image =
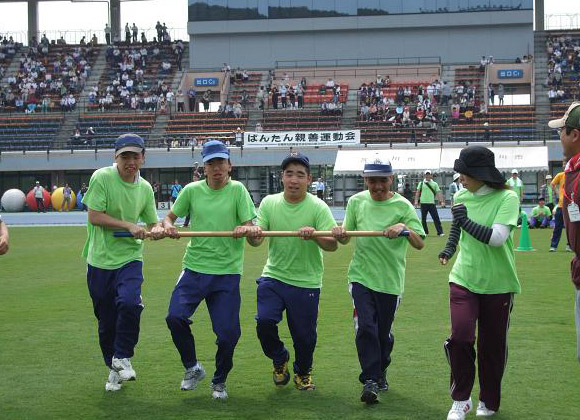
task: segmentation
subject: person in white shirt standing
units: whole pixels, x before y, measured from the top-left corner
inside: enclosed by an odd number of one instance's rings
[[[36,181],[35,187],[33,189],[33,194],[36,201],[37,211],[38,212],[40,212],[42,206],[42,211],[46,213],[46,208],[44,204],[44,188],[41,186],[39,181]]]
[[[456,172],[453,176],[453,182],[449,185],[449,189],[451,206],[455,205],[454,204],[454,196],[459,190],[463,189],[463,185],[460,181],[460,174]]]

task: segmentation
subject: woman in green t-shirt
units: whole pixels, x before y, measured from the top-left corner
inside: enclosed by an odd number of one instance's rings
[[[454,165],[454,170],[461,174],[463,189],[454,195],[453,222],[447,245],[439,255],[440,262],[444,265],[453,257],[458,242],[461,249],[449,276],[450,288],[451,334],[444,346],[451,369],[451,395],[454,401],[448,415],[447,420],[463,420],[472,407],[471,394],[475,378],[475,336],[477,323],[477,358],[480,389],[477,416],[491,417],[500,407],[501,382],[507,358],[507,334],[514,293],[520,293],[520,286],[516,271],[512,231],[516,227],[519,210],[519,200],[517,194],[505,187],[505,180],[496,167],[493,151],[481,146],[471,146],[462,150]]]

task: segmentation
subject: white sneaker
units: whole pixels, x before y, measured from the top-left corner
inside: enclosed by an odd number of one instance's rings
[[[118,372],[112,369],[111,369],[105,386],[105,390],[108,391],[116,391],[120,390],[122,385],[121,383],[120,376]]]
[[[549,252],[556,252],[556,248],[552,247],[550,247]]]
[[[212,382],[211,387],[213,391],[212,394],[213,399],[222,400],[224,400],[228,398],[227,390],[226,387],[226,383],[222,383],[214,384]]]
[[[437,235],[440,237],[446,236],[444,235],[446,234],[442,233]]]
[[[476,412],[476,417],[488,417],[493,416],[496,412],[492,410],[488,409],[483,401],[479,401],[478,404]]]
[[[120,379],[122,381],[132,381],[136,380],[136,373],[132,366],[129,358],[119,359],[113,356],[112,363],[112,368],[119,373]]]
[[[181,383],[181,390],[187,391],[190,390],[194,390],[197,386],[199,382],[205,378],[206,373],[202,365],[198,362],[195,366],[187,369],[185,373],[184,378]]]
[[[447,416],[447,420],[464,420],[467,414],[471,411],[472,407],[472,401],[470,397],[468,400],[462,401],[454,401],[452,406]]]
[[[572,252],[572,250],[570,246],[568,244],[566,247],[566,251],[568,252]]]

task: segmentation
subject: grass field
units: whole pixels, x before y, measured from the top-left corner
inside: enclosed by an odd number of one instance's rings
[[[126,384],[118,393],[105,393],[104,386],[108,371],[103,365],[97,339],[96,324],[86,286],[85,265],[79,256],[85,237],[85,228],[12,228],[10,253],[0,259],[0,419],[123,418],[155,419],[194,417],[200,419],[444,419],[451,403],[448,392],[448,368],[441,345],[449,332],[447,268],[442,268],[435,259],[446,238],[429,237],[424,251],[409,251],[407,266],[406,291],[394,325],[396,341],[389,377],[391,389],[381,396],[381,404],[366,407],[359,402],[360,385],[357,380],[359,369],[353,338],[352,310],[345,277],[353,245],[325,255],[325,272],[318,329],[319,339],[316,351],[313,377],[318,389],[313,392],[299,392],[290,385],[276,390],[271,381],[271,363],[263,355],[255,333],[255,279],[260,275],[266,256],[266,247],[246,249],[245,274],[242,279],[242,336],[235,354],[235,366],[228,380],[229,401],[212,401],[208,378],[192,393],[178,390],[183,370],[164,321],[169,298],[177,277],[186,241],[165,241],[146,244],[144,299],[146,308],[142,316],[140,341],[133,362],[138,374],[138,381]],[[503,401],[496,419],[580,419],[580,368],[576,356],[573,316],[573,290],[568,273],[571,254],[564,252],[562,242],[558,253],[547,253],[551,231],[531,231],[534,253],[517,253],[517,264],[523,292],[516,298],[509,337],[510,355],[503,383]],[[199,357],[211,376],[215,346],[206,308],[203,304],[195,315],[193,325]],[[288,332],[285,326],[280,330],[289,346]],[[477,402],[477,386],[472,395]]]

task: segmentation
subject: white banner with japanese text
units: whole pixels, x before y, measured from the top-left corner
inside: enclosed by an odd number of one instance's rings
[[[282,147],[323,146],[356,145],[360,144],[360,130],[339,130],[335,131],[299,131],[277,132],[244,132],[244,147]]]

